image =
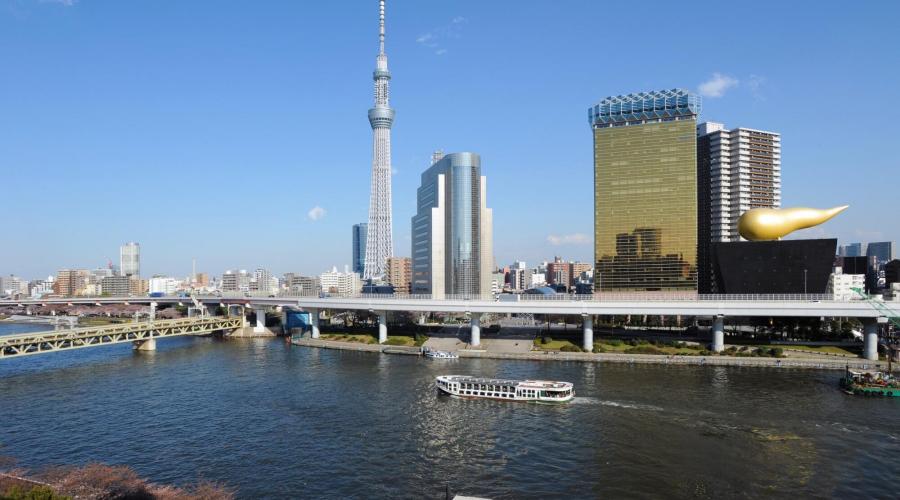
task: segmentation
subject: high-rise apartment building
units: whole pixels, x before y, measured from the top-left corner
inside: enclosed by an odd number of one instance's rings
[[[411,287],[411,276],[412,262],[410,257],[390,257],[387,262],[387,266],[386,281],[394,287],[395,292],[400,293],[410,293]]]
[[[486,178],[482,176],[480,156],[474,153],[454,153],[433,156],[434,163],[421,176],[421,184],[417,191],[417,213],[412,219],[412,291],[416,294],[430,294],[437,299],[450,295],[485,296],[490,295],[493,264],[492,227],[492,211],[486,205]]]
[[[781,138],[779,133],[745,128],[726,129],[722,123],[706,122],[698,126],[697,153],[698,203],[698,280],[701,293],[715,293],[715,280],[712,274],[712,244],[718,242],[742,241],[737,228],[739,217],[748,210],[758,208],[779,208],[781,204]]]
[[[385,51],[385,1],[381,0],[379,18],[379,50],[376,60],[376,68],[373,74],[375,85],[375,106],[368,111],[368,117],[373,133],[373,155],[371,185],[366,244],[364,279],[375,279],[383,277],[386,271],[387,259],[393,255],[392,231],[391,166],[391,129],[395,114],[389,103],[389,83],[391,76]]]
[[[250,285],[251,277],[246,270],[241,270],[236,272],[231,270],[227,270],[222,274],[221,287],[221,291],[241,291],[246,292],[250,290]]]
[[[571,285],[572,280],[571,267],[571,263],[563,260],[561,257],[555,256],[553,262],[548,263],[547,267],[546,280],[548,284],[552,285],[565,287],[567,290]]]
[[[368,223],[359,223],[352,226],[352,258],[353,272],[363,275],[365,267],[365,262],[367,238],[367,233]]]
[[[697,291],[697,173],[696,122],[701,109],[701,98],[685,90],[675,89],[607,97],[587,111],[594,138],[594,226],[596,291]]]
[[[128,242],[120,247],[120,273],[125,276],[140,276],[140,247],[138,243],[134,242]]]

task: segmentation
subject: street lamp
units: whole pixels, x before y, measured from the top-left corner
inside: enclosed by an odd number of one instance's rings
[[[807,295],[807,269],[805,269],[803,270],[804,276],[804,295]]]

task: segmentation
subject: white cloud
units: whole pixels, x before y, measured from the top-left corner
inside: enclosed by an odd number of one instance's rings
[[[735,87],[740,83],[736,78],[716,72],[717,73],[713,73],[712,78],[700,84],[698,88],[700,94],[705,97],[721,97],[730,88]]]
[[[756,101],[765,101],[766,98],[762,91],[763,87],[766,83],[766,78],[762,76],[751,74],[748,80],[747,85],[749,87],[751,94]]]
[[[438,56],[446,54],[448,50],[445,45],[448,40],[461,38],[460,31],[461,27],[468,22],[468,19],[462,16],[456,16],[447,24],[443,26],[437,27],[415,38],[417,43],[432,50]]]
[[[588,235],[581,233],[572,233],[574,234],[560,235],[548,235],[547,240],[552,246],[569,245],[585,245],[590,244],[591,241]]]
[[[325,209],[317,205],[308,211],[307,216],[311,221],[317,221],[325,217],[327,213]]]

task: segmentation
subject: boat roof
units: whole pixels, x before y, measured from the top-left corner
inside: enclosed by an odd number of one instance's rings
[[[446,381],[450,381],[464,383],[472,383],[492,385],[501,385],[518,386],[541,389],[564,389],[573,387],[572,382],[535,380],[527,380],[523,381],[508,379],[502,379],[484,378],[465,375],[444,375],[436,378]]]

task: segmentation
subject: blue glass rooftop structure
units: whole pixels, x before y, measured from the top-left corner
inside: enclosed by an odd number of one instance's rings
[[[600,103],[589,108],[588,112],[589,122],[592,127],[603,127],[616,126],[625,124],[676,120],[682,118],[697,118],[701,111],[701,97],[683,89],[666,90],[636,93],[624,95],[606,97]]]

